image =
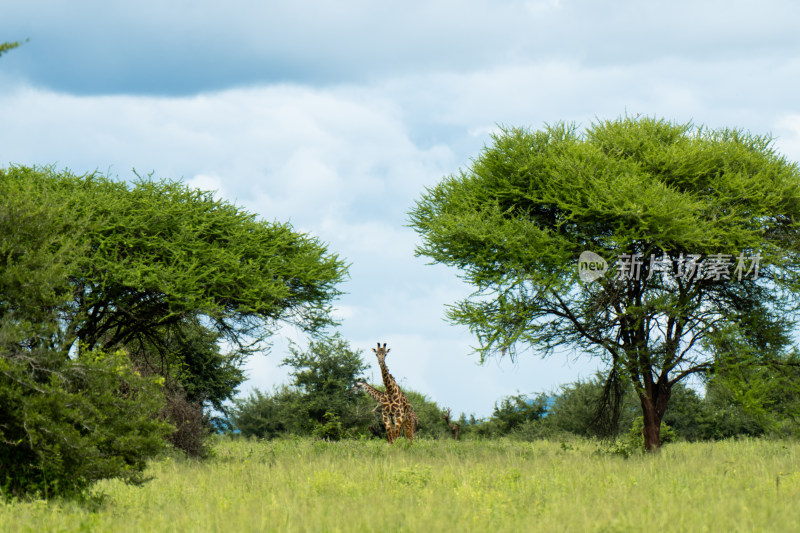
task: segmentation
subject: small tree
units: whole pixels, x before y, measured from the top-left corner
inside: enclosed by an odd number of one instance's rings
[[[234,424],[246,435],[270,438],[285,433],[308,435],[314,434],[328,438],[335,434],[341,436],[365,433],[374,416],[371,411],[374,406],[372,400],[353,391],[354,385],[368,367],[361,358],[361,352],[352,350],[347,342],[338,333],[333,336],[312,341],[306,351],[294,344],[290,345],[290,355],[283,360],[283,365],[291,367],[292,381],[290,385],[281,387],[270,395],[257,390],[247,398],[236,402],[232,415]]]
[[[524,394],[517,394],[503,398],[500,402],[495,404],[492,416],[484,425],[483,431],[493,435],[507,435],[527,423],[541,420],[546,413],[547,399],[546,395],[542,394],[532,399]]]
[[[705,406],[707,411],[713,414],[714,419],[710,426],[710,438],[722,438],[737,434],[759,435],[765,433],[777,433],[785,435],[796,435],[800,429],[800,354],[796,350],[778,355],[760,352],[744,337],[738,328],[718,329],[707,344],[715,351],[717,362],[712,372],[707,376]],[[770,334],[762,331],[761,336]]]
[[[301,426],[305,421],[298,413],[297,407],[299,403],[300,396],[299,392],[285,385],[278,388],[270,394],[256,389],[248,396],[234,401],[234,406],[230,409],[231,423],[244,436],[271,439],[287,434],[302,434]]]
[[[800,168],[773,151],[770,139],[729,129],[713,130],[648,118],[627,118],[594,124],[581,136],[573,125],[559,124],[537,131],[505,129],[468,169],[446,179],[425,193],[411,213],[411,221],[424,240],[417,253],[460,269],[464,278],[476,287],[476,293],[448,310],[450,320],[468,326],[478,339],[482,361],[492,354],[516,356],[520,347],[551,355],[557,348],[580,349],[607,362],[611,404],[620,379],[633,385],[642,410],[647,451],[660,447],[659,430],[674,385],[692,374],[702,374],[714,368],[715,350],[703,348],[702,340],[711,338],[716,330],[731,326],[752,349],[753,363],[779,353],[788,341],[787,332],[798,303]]]
[[[298,408],[307,418],[311,426],[306,429],[311,430],[317,425],[326,423],[325,413],[330,413],[339,418],[346,428],[354,424],[352,407],[356,404],[358,396],[352,391],[355,383],[369,366],[361,359],[361,352],[352,350],[346,341],[338,333],[331,337],[310,342],[308,349],[303,352],[295,343],[290,346],[291,355],[283,360],[283,365],[292,367],[293,386],[300,392]]]

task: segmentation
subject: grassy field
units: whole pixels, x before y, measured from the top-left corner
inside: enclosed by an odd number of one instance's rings
[[[800,524],[800,443],[756,440],[666,445],[659,455],[625,458],[604,452],[593,442],[418,441],[411,447],[404,441],[392,447],[380,441],[348,441],[333,443],[298,439],[268,442],[219,439],[214,458],[205,462],[168,458],[151,464],[152,481],[139,488],[115,482],[100,483],[95,490],[104,497],[93,505],[59,501],[0,502],[0,531],[72,532],[229,531],[527,531],[796,531]]]

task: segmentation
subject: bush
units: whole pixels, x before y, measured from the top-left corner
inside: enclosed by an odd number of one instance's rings
[[[23,496],[44,497],[79,494],[96,480],[117,477],[128,483],[141,484],[147,460],[163,449],[165,435],[171,428],[156,419],[163,397],[156,380],[141,377],[133,371],[124,353],[88,352],[73,360],[50,351],[30,352],[0,356],[0,487],[4,496]]]
[[[231,410],[231,421],[234,427],[238,429],[243,436],[270,439],[289,433],[298,433],[300,425],[296,409],[300,393],[284,386],[277,389],[271,394],[255,389],[247,398],[235,400],[234,405]]]
[[[678,383],[672,389],[668,408],[663,418],[663,423],[672,428],[677,437],[690,441],[695,441],[709,438],[711,428],[714,423],[714,417],[708,407],[708,403],[693,390]]]
[[[340,440],[345,436],[345,432],[339,417],[333,413],[327,412],[324,416],[324,422],[316,425],[311,433],[313,437],[321,440],[336,441]]]
[[[159,415],[161,419],[171,424],[176,429],[165,438],[175,447],[181,450],[190,457],[201,458],[208,456],[209,452],[204,440],[208,433],[208,429],[204,423],[203,410],[202,404],[189,401],[182,390],[165,390],[165,397],[166,402]]]
[[[632,455],[645,453],[644,425],[643,416],[639,416],[633,422],[628,432],[622,437],[614,442],[611,451],[627,458]],[[662,421],[659,434],[662,445],[676,440],[676,434],[674,430]]]
[[[554,429],[588,437],[597,437],[614,436],[619,435],[621,428],[628,428],[640,411],[639,401],[629,385],[623,389],[618,423],[617,427],[604,428],[608,431],[602,434],[596,424],[597,411],[603,392],[605,377],[598,375],[595,379],[586,382],[580,381],[562,387],[561,393],[554,399],[545,419],[545,423]]]
[[[482,421],[473,420],[465,428],[465,434],[483,437],[497,437],[510,435],[524,425],[541,419],[547,413],[547,395],[541,394],[533,398],[523,394],[518,394],[503,398],[500,402],[495,404],[493,414],[488,420]]]
[[[71,276],[88,250],[81,237],[88,227],[81,214],[45,188],[35,172],[11,170],[11,175],[0,169],[0,258],[0,434],[0,494],[5,497],[43,497],[75,495],[99,479],[118,478],[131,483],[141,483],[147,459],[158,453],[165,445],[164,436],[171,428],[156,418],[163,402],[160,381],[134,372],[125,352],[92,351],[76,345],[77,350],[69,350],[75,332],[64,328],[64,314],[75,295],[82,295],[83,287]]]

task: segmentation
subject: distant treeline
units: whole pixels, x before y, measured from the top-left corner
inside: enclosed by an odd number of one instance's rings
[[[312,436],[333,440],[350,437],[385,437],[379,408],[367,395],[352,389],[366,367],[359,353],[352,350],[340,336],[310,344],[307,353],[292,347],[292,356],[284,360],[284,364],[293,368],[293,381],[268,392],[256,390],[246,398],[238,400],[229,412],[230,429],[246,436],[269,439],[289,435]],[[580,381],[564,386],[556,393],[532,395],[518,394],[505,397],[497,402],[490,417],[482,419],[462,414],[457,418],[446,417],[451,406],[438,405],[420,392],[409,390],[405,391],[420,419],[419,436],[431,438],[454,438],[457,427],[459,439],[510,437],[526,440],[577,436],[614,439],[641,427],[641,405],[631,385],[621,384],[615,406],[603,401],[607,386],[605,378],[599,375],[592,380]],[[780,385],[786,378],[776,381],[772,393],[760,391],[771,400],[754,405],[748,404],[745,391],[732,388],[729,381],[712,378],[705,383],[703,395],[680,383],[674,387],[662,428],[670,437],[691,441],[721,439],[738,436],[797,436],[800,428],[795,414],[800,404],[800,395]],[[800,382],[800,376],[795,376],[793,382]]]

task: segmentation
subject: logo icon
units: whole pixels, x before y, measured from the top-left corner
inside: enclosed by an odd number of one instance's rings
[[[608,269],[608,263],[599,255],[590,251],[585,251],[580,254],[578,267],[579,271],[579,276],[582,281],[589,283],[602,277]]]

